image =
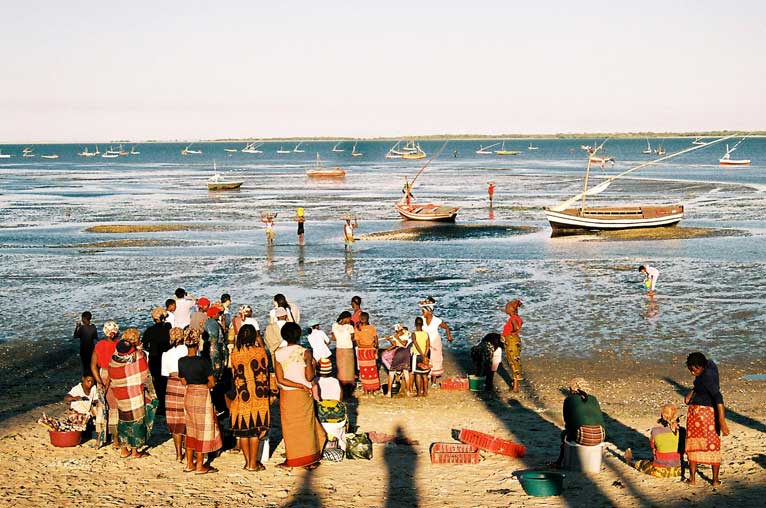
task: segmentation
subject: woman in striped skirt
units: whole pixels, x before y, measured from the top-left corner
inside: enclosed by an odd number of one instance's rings
[[[171,349],[163,353],[161,363],[161,375],[168,378],[165,397],[166,421],[174,443],[176,454],[176,460],[183,463],[183,437],[185,433],[184,398],[186,389],[178,375],[178,360],[188,355],[188,350],[184,343],[184,331],[180,328],[172,328],[169,333]]]

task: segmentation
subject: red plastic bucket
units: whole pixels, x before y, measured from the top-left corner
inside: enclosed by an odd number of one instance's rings
[[[81,431],[68,431],[64,432],[60,431],[49,431],[50,440],[52,445],[56,447],[71,447],[79,445],[81,441]]]

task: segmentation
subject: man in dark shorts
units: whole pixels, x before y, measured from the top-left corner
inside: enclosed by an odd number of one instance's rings
[[[90,364],[92,355],[98,335],[96,327],[91,323],[92,315],[89,311],[84,311],[81,316],[81,320],[77,322],[73,335],[73,339],[79,339],[80,343],[80,355],[82,366],[82,371],[86,376],[91,374]]]

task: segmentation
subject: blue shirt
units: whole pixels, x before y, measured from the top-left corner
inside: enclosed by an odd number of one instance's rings
[[[694,384],[694,394],[689,404],[694,405],[713,407],[723,403],[723,399],[720,391],[718,370],[716,365],[712,360],[708,360],[704,370],[700,375],[695,377]]]

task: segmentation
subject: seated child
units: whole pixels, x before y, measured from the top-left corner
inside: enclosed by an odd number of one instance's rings
[[[674,404],[667,404],[661,408],[661,414],[658,422],[662,425],[651,429],[650,442],[653,455],[653,460],[636,460],[634,463],[631,448],[627,449],[624,456],[627,463],[638,470],[655,477],[662,478],[680,477],[682,473],[681,464],[681,457],[685,444],[685,429],[679,426],[678,410]]]
[[[51,418],[44,414],[37,422],[54,431],[85,431],[92,416],[96,416],[96,410],[94,406],[98,401],[98,397],[96,385],[94,377],[88,374],[82,376],[81,382],[74,386],[67,394],[63,400],[70,403],[70,408],[61,418],[57,419]]]

